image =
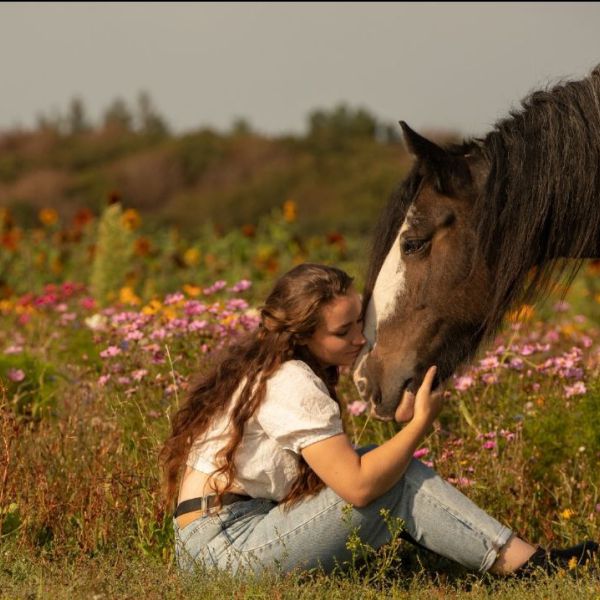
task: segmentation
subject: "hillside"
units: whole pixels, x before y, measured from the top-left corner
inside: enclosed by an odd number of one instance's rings
[[[298,208],[299,227],[309,232],[342,231],[346,234],[364,234],[370,230],[378,210],[410,165],[410,159],[398,137],[399,128],[380,123],[366,111],[341,105],[329,111],[314,111],[309,117],[306,135],[269,138],[255,132],[244,122],[239,122],[227,133],[205,128],[179,135],[172,135],[158,116],[144,126],[133,127],[128,119],[108,118],[99,126],[85,125],[80,110],[58,124],[43,120],[35,130],[0,133],[0,206],[8,209],[22,225],[35,225],[40,208],[55,208],[63,219],[70,219],[84,206],[98,215],[109,198],[119,198],[125,207],[138,209],[147,223],[157,225],[176,225],[183,235],[193,236],[200,227],[211,221],[220,232],[258,222],[259,217],[287,200],[293,200]]]

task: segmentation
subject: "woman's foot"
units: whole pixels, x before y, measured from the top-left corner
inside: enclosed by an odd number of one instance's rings
[[[598,551],[600,546],[595,542],[591,541],[585,541],[575,546],[563,549],[554,549],[546,550],[542,548],[538,548],[534,554],[520,567],[513,572],[514,576],[521,578],[526,578],[535,575],[536,571],[540,571],[551,574],[559,570],[572,570],[584,565],[591,560]]]

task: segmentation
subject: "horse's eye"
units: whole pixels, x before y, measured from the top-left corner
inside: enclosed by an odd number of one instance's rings
[[[428,240],[424,239],[407,239],[402,242],[402,254],[407,255],[415,254],[423,250],[428,244]]]

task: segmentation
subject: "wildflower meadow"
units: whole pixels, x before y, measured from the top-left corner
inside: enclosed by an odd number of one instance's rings
[[[487,598],[600,598],[599,571],[561,572],[529,582],[501,580],[464,571],[453,563],[414,548],[394,535],[390,546],[377,552],[362,546],[358,536],[350,535],[349,543],[363,559],[329,576],[316,572],[242,579],[200,570],[193,576],[181,576],[175,568],[170,509],[162,501],[157,457],[173,411],[183,401],[192,374],[208,368],[218,347],[257,326],[259,305],[278,274],[303,261],[337,264],[353,274],[360,289],[366,268],[368,239],[346,237],[337,231],[311,236],[296,230],[297,204],[283,200],[280,207],[258,221],[222,234],[207,226],[194,238],[184,239],[176,230],[146,225],[138,213],[113,201],[98,215],[83,209],[66,223],[51,209],[39,210],[37,226],[24,227],[5,209],[0,214],[0,597],[48,598],[179,597],[202,598]],[[500,334],[444,386],[445,407],[429,436],[415,454],[521,537],[546,546],[565,546],[600,536],[600,291],[594,287],[599,265],[589,262],[568,289],[559,283],[551,297],[539,306],[523,306],[512,312]],[[345,371],[339,385],[345,428],[356,446],[384,442],[401,425],[373,421]]]

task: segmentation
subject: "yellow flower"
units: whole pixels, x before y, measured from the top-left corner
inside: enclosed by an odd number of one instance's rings
[[[523,304],[522,306],[508,314],[508,320],[512,322],[525,322],[531,320],[534,314],[535,310],[533,306],[527,304]]]
[[[575,513],[572,509],[566,508],[568,509],[563,510],[560,514],[561,517],[566,520],[569,520]]]
[[[144,306],[141,311],[144,315],[153,315],[160,311],[162,307],[161,301],[155,299],[150,301],[148,305]]]
[[[202,288],[201,287],[190,284],[185,284],[182,286],[183,290],[187,295],[191,297],[195,297],[199,296],[202,292]]]
[[[289,223],[294,222],[297,217],[297,208],[296,203],[292,200],[287,200],[283,205],[283,216],[285,221]]]
[[[175,319],[177,317],[177,313],[173,308],[169,307],[163,307],[163,311],[162,314],[169,320]]]
[[[57,222],[58,218],[58,214],[56,210],[52,209],[45,208],[40,210],[38,214],[38,218],[42,224],[46,226],[50,226]]]
[[[574,555],[568,562],[568,568],[569,570],[573,570],[577,568],[578,562],[576,557]]]
[[[197,249],[192,247],[185,251],[183,258],[186,265],[192,267],[198,265],[200,261],[201,255],[200,251]]]
[[[135,293],[132,287],[126,286],[121,288],[119,294],[119,300],[121,304],[137,305],[141,304],[141,300]]]
[[[121,218],[121,222],[125,228],[131,231],[136,229],[140,226],[141,222],[141,218],[138,212],[134,209],[127,209],[123,214]]]
[[[12,303],[8,300],[0,300],[0,312],[3,313],[9,313],[12,307]]]

